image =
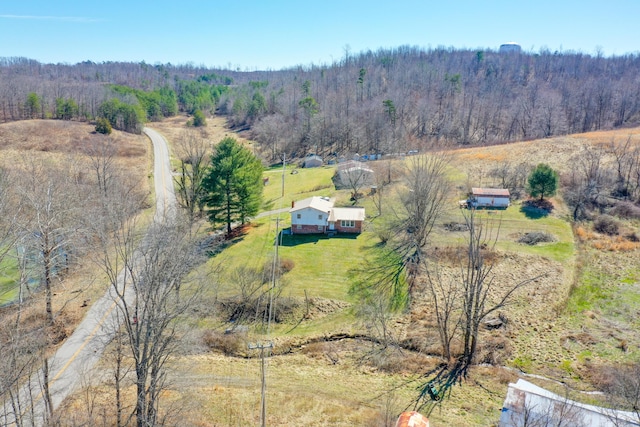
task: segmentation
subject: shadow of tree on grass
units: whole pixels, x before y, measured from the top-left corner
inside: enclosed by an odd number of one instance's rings
[[[530,219],[538,219],[546,217],[553,211],[554,207],[550,200],[529,199],[531,200],[524,201],[520,209],[525,216]]]

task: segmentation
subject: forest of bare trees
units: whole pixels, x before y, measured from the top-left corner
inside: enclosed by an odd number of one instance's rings
[[[426,49],[405,46],[397,48],[350,54],[331,64],[292,68],[276,71],[212,70],[190,64],[184,65],[109,62],[105,63],[43,64],[23,58],[0,58],[0,121],[34,118],[63,118],[76,111],[67,101],[72,100],[77,104],[77,119],[93,120],[102,102],[117,96],[108,85],[122,85],[142,90],[169,88],[176,92],[180,110],[193,113],[201,92],[194,92],[194,85],[216,85],[230,89],[216,93],[200,106],[210,114],[216,112],[227,116],[232,127],[249,130],[273,161],[281,153],[302,156],[308,153],[391,153],[423,148],[434,143],[489,144],[605,129],[637,124],[640,119],[640,58],[637,54],[609,57],[572,52],[541,50],[537,53],[501,54],[491,50],[482,51],[441,48]]]

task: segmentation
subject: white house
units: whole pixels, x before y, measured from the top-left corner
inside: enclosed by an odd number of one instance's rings
[[[507,208],[510,204],[510,194],[508,189],[484,188],[472,188],[472,193],[469,201],[472,207],[482,207]]]
[[[334,207],[334,200],[326,197],[321,197],[316,196],[305,199],[292,203],[292,208],[290,209],[291,219],[291,234],[343,233],[361,233],[363,222],[365,218],[365,212],[364,208],[358,207]]]

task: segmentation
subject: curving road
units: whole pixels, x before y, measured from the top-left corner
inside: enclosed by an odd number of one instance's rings
[[[155,223],[160,223],[167,219],[174,219],[177,205],[172,176],[168,147],[166,140],[159,133],[152,129],[144,127],[143,131],[152,140],[154,151],[154,178],[156,201],[156,211],[154,219]]]
[[[108,291],[89,309],[84,319],[73,333],[49,360],[50,384],[51,399],[54,411],[66,397],[82,386],[89,372],[100,358],[106,345],[113,337],[121,322],[116,309],[116,299],[110,286]],[[144,128],[143,132],[151,139],[154,150],[154,183],[156,198],[156,210],[154,221],[158,223],[174,217],[176,210],[176,201],[171,172],[167,142],[159,133],[149,128]],[[44,424],[45,406],[39,381],[42,376],[42,370],[21,392],[21,402],[30,402],[29,396],[34,396],[35,405],[23,408],[21,412],[31,412],[33,416],[25,425],[39,426]],[[15,415],[12,408],[5,403],[5,407],[0,407],[0,426],[15,425]],[[118,283],[122,283],[123,272],[118,277]]]

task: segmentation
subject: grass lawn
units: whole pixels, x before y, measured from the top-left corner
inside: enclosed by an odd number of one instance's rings
[[[372,246],[371,242],[374,237],[370,232],[357,235],[343,235],[330,238],[323,235],[283,235],[279,249],[279,259],[292,260],[294,268],[282,277],[286,282],[284,294],[297,297],[304,297],[306,292],[307,296],[350,301],[348,291],[353,279],[352,272],[360,268],[365,268],[364,261],[365,252]],[[229,278],[232,271],[241,266],[259,269],[272,259],[275,251],[276,221],[279,215],[271,215],[254,221],[246,234],[237,238],[215,259],[223,268],[222,276]],[[289,226],[289,214],[280,214],[280,230]],[[222,285],[221,296],[227,294],[228,288]]]
[[[570,224],[563,219],[553,215],[532,219],[520,208],[520,203],[518,202],[506,209],[498,210],[491,209],[483,210],[479,209],[475,211],[476,221],[480,221],[494,240],[497,236],[497,248],[506,251],[520,252],[547,257],[553,260],[563,262],[570,260],[574,257],[574,251],[573,236]],[[456,208],[448,211],[444,217],[436,227],[433,238],[436,243],[450,245],[455,242],[459,244],[466,242],[467,234],[463,232],[449,233],[443,231],[443,224],[448,223],[464,223],[464,215],[470,212]],[[554,242],[530,246],[516,242],[522,234],[529,232],[543,232],[551,235],[555,238]]]
[[[332,238],[322,235],[310,235],[304,236],[282,235],[278,258],[292,260],[294,268],[283,277],[286,282],[285,294],[296,297],[308,296],[351,301],[348,292],[351,282],[351,272],[363,266],[364,251],[371,245],[370,239],[374,237],[369,233],[358,235],[336,236]],[[288,213],[270,215],[254,220],[243,235],[234,239],[222,253],[215,257],[213,262],[221,264],[223,282],[229,282],[231,272],[241,266],[259,269],[272,260],[275,252],[276,229],[278,221],[280,231],[290,226],[290,217]],[[269,183],[264,186],[263,201],[263,210],[269,210],[289,207],[292,200],[299,200],[316,195],[339,197],[342,192],[336,191],[331,181],[334,171],[334,167],[307,168],[296,168],[290,165],[283,174],[282,168],[272,168],[264,172],[264,177],[269,179]],[[222,285],[219,293],[224,296],[231,290],[231,286]],[[282,180],[283,175],[285,193],[282,198]]]
[[[17,285],[19,282],[18,260],[12,257],[5,257],[0,263],[0,306],[8,303],[16,299],[18,295],[19,288]]]
[[[331,197],[335,195],[336,191],[331,180],[335,170],[335,167],[327,166],[316,168],[298,168],[294,166],[287,166],[284,174],[281,167],[266,170],[263,174],[263,178],[269,178],[269,183],[264,186],[263,199],[263,210],[269,210],[290,207],[292,200],[298,200],[319,195]],[[282,178],[284,176],[284,200],[282,197]]]

